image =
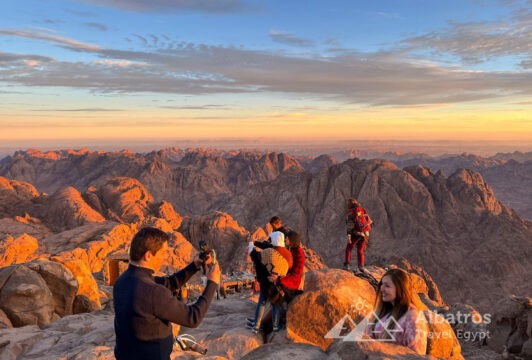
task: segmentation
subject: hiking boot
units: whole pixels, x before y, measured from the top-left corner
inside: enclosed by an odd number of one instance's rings
[[[254,318],[249,317],[245,319],[248,321],[246,322],[251,323],[251,322],[255,323],[255,318],[253,317]]]
[[[272,332],[268,334],[266,343],[271,343],[276,335],[281,331],[281,327],[277,326],[278,327],[273,327],[273,328]]]
[[[253,321],[253,323],[248,323],[246,324],[246,328],[251,329],[255,328],[255,324],[256,325]]]
[[[369,274],[369,271],[363,266],[359,266],[358,269],[359,272],[363,274]]]

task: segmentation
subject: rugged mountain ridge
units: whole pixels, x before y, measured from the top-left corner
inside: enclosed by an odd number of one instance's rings
[[[528,219],[532,219],[532,194],[529,190],[532,186],[532,153],[521,153],[517,152],[512,154],[500,154],[490,157],[483,157],[471,154],[452,155],[433,158],[427,157],[415,157],[403,160],[399,159],[393,162],[400,167],[406,167],[416,165],[421,165],[428,168],[435,173],[440,170],[447,174],[451,174],[460,168],[472,169],[480,173],[493,189],[498,198],[506,205],[514,209],[520,214]]]
[[[331,266],[341,266],[345,244],[345,228],[343,217],[346,201],[351,196],[357,196],[372,215],[375,225],[367,254],[369,263],[384,265],[391,259],[407,258],[413,264],[421,266],[441,284],[442,294],[447,301],[464,301],[473,303],[485,311],[497,297],[511,292],[524,293],[531,290],[525,275],[530,271],[531,225],[498,201],[492,189],[476,171],[459,169],[447,178],[442,172],[433,173],[423,166],[412,166],[402,170],[389,161],[353,159],[334,165],[329,157],[321,157],[316,163],[325,165],[317,169],[304,166],[296,159],[284,154],[269,153],[265,155],[242,153],[220,155],[202,150],[179,152],[174,149],[141,155],[125,151],[116,153],[92,153],[87,151],[45,154],[21,153],[0,165],[0,173],[15,173],[31,178],[37,173],[36,181],[51,189],[72,180],[76,182],[85,204],[108,220],[123,222],[147,222],[154,212],[153,204],[165,199],[180,213],[197,219],[184,224],[192,224],[200,217],[220,211],[230,215],[242,228],[251,229],[262,226],[273,214],[280,214],[290,227],[302,232],[305,244],[316,251]],[[36,195],[36,189],[30,197],[31,205],[58,196]],[[43,218],[46,225],[53,229],[58,225]],[[212,225],[214,220],[206,218],[199,223]],[[195,244],[199,237],[194,235],[188,239]],[[123,174],[135,174],[136,178],[127,178]],[[246,243],[242,233],[237,241]],[[38,212],[30,212],[31,216],[39,218]],[[460,286],[466,282],[469,288],[465,290]],[[14,190],[5,190],[11,197]],[[23,212],[9,215],[24,216]],[[84,177],[76,178],[83,171]]]
[[[531,291],[524,274],[531,270],[531,224],[500,203],[480,174],[470,170],[459,170],[446,179],[441,172],[433,175],[427,168],[413,167],[402,170],[390,162],[379,160],[349,160],[316,174],[305,173],[281,176],[273,182],[257,184],[231,198],[224,199],[217,204],[220,209],[231,214],[245,226],[256,223],[264,214],[278,213],[292,226],[303,231],[308,245],[319,253],[330,266],[340,266],[343,261],[345,230],[343,215],[347,198],[357,196],[376,222],[367,254],[369,263],[385,264],[391,258],[403,257],[427,270],[440,284],[447,301],[465,300],[487,310],[493,297],[516,291]],[[469,284],[466,290],[459,284]],[[482,283],[475,282],[482,278]]]

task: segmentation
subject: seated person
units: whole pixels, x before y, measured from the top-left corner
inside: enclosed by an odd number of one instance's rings
[[[425,355],[427,350],[428,325],[425,316],[421,310],[423,306],[417,294],[413,293],[409,275],[406,271],[399,269],[391,269],[386,272],[381,280],[377,294],[375,310],[376,317],[371,318],[366,329],[366,334],[374,339],[391,341],[400,345],[406,346],[419,354]]]

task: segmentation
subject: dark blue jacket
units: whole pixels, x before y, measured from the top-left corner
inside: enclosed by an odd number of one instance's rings
[[[113,300],[115,311],[115,319],[114,323],[116,336],[115,357],[119,360],[169,360],[173,347],[173,338],[170,322],[192,328],[197,327],[205,315],[216,291],[217,287],[216,283],[209,281],[204,291],[195,304],[188,306],[172,295],[172,291],[176,290],[186,283],[198,270],[193,262],[184,269],[172,275],[164,277],[152,277],[153,270],[147,268],[135,266],[130,264],[128,269],[116,280],[113,291]]]

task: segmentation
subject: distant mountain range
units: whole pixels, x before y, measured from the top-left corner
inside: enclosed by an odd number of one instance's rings
[[[418,267],[432,276],[439,285],[446,302],[471,303],[483,310],[489,309],[498,299],[510,293],[528,295],[532,290],[528,276],[531,272],[532,224],[499,201],[479,171],[460,168],[445,175],[460,159],[462,165],[476,161],[484,171],[506,172],[495,176],[522,176],[521,167],[530,163],[504,159],[482,159],[467,155],[430,160],[438,164],[449,164],[445,171],[432,171],[412,159],[395,158],[404,169],[387,160],[366,160],[352,159],[341,162],[330,155],[308,158],[275,153],[233,152],[202,149],[176,149],[172,148],[143,154],[128,152],[93,152],[86,150],[68,150],[45,152],[31,150],[18,152],[0,161],[0,176],[6,177],[0,187],[0,217],[8,219],[4,223],[19,227],[21,222],[33,222],[34,236],[43,237],[92,226],[105,221],[136,223],[161,212],[167,201],[178,214],[174,225],[194,244],[222,224],[234,224],[221,232],[232,239],[227,245],[218,244],[220,252],[229,249],[234,256],[220,255],[228,265],[234,259],[242,267],[245,256],[245,232],[261,237],[257,232],[273,214],[280,215],[288,226],[302,233],[305,245],[317,252],[329,266],[341,267],[345,245],[344,213],[347,199],[354,196],[360,199],[375,221],[368,252],[368,263],[382,265],[405,262]],[[17,225],[7,218],[19,216]],[[506,173],[511,165],[519,170]],[[216,241],[218,234],[210,239]]]

